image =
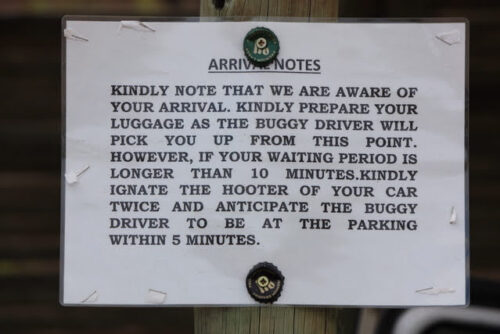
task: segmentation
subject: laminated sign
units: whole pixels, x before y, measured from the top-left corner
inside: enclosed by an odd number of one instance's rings
[[[261,304],[371,306],[466,305],[468,300],[467,52],[468,30],[466,21],[446,20],[311,22],[267,21],[229,21],[199,19],[165,20],[154,18],[66,17],[63,21],[63,136],[61,302],[65,305],[257,305]]]

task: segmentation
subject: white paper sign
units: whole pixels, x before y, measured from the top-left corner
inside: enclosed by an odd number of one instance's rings
[[[252,266],[265,261],[273,263],[285,277],[283,290],[276,304],[331,305],[464,305],[468,299],[466,156],[465,152],[466,24],[462,22],[400,23],[180,22],[93,20],[70,18],[65,20],[65,116],[63,295],[63,304],[144,305],[219,305],[256,304],[247,291],[245,279]],[[244,56],[242,45],[246,32],[261,25],[272,30],[280,40],[279,58],[266,68],[253,67]]]

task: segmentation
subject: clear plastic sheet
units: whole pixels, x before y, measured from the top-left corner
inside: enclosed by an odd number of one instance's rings
[[[397,19],[315,18],[252,17],[119,17],[97,16],[68,16],[63,18],[62,27],[62,116],[63,120],[62,129],[62,149],[61,210],[61,269],[60,301],[62,305],[81,306],[182,306],[203,305],[207,306],[238,305],[252,306],[257,304],[247,294],[245,287],[244,277],[250,268],[249,264],[255,264],[255,259],[272,260],[285,274],[285,288],[282,295],[275,304],[284,305],[325,305],[349,307],[367,306],[374,307],[412,306],[421,305],[467,305],[469,301],[469,207],[468,198],[469,194],[468,177],[468,98],[469,94],[468,77],[468,66],[469,62],[468,47],[469,40],[468,23],[465,19],[447,18],[425,19],[416,18],[410,19]],[[79,177],[90,179],[97,174],[109,175],[107,168],[96,168],[93,162],[102,159],[103,152],[97,143],[100,139],[103,146],[108,145],[108,128],[100,128],[98,119],[85,129],[74,128],[75,120],[68,121],[68,114],[77,112],[69,109],[71,104],[68,99],[70,92],[74,97],[75,87],[85,92],[86,87],[95,84],[92,80],[98,77],[91,74],[97,70],[92,65],[92,58],[87,65],[84,61],[80,62],[82,67],[88,66],[89,75],[72,81],[68,79],[68,66],[75,66],[68,61],[69,39],[75,39],[74,42],[91,44],[93,35],[82,30],[78,30],[78,25],[74,26],[73,22],[109,22],[116,23],[117,32],[123,28],[118,23],[126,21],[123,29],[143,29],[152,33],[151,36],[158,32],[158,26],[154,23],[169,22],[187,22],[194,25],[198,23],[210,23],[221,24],[230,22],[239,23],[249,22],[263,25],[275,23],[289,23],[290,28],[295,24],[299,25],[308,24],[331,24],[348,26],[371,25],[375,30],[393,24],[416,25],[435,24],[451,24],[438,31],[446,35],[440,36],[434,33],[434,39],[430,40],[424,53],[429,54],[439,53],[439,43],[452,47],[456,44],[460,44],[465,55],[463,70],[463,106],[453,106],[463,111],[463,153],[463,183],[465,196],[462,204],[462,208],[458,213],[454,206],[444,208],[450,218],[449,225],[457,224],[462,231],[464,238],[460,246],[465,253],[464,257],[455,252],[444,258],[442,265],[445,272],[448,259],[453,257],[462,258],[464,267],[462,271],[464,287],[445,285],[453,280],[444,273],[440,273],[447,278],[442,282],[432,278],[432,274],[425,265],[426,261],[434,261],[434,268],[439,268],[439,261],[432,258],[433,253],[425,252],[426,248],[439,243],[446,245],[447,241],[440,232],[434,236],[428,231],[423,234],[414,234],[409,238],[425,238],[412,245],[409,240],[406,249],[404,243],[400,244],[401,248],[393,250],[397,253],[403,253],[413,248],[413,253],[409,255],[408,262],[416,261],[413,270],[420,270],[422,277],[430,277],[417,282],[411,282],[413,290],[408,288],[408,296],[404,295],[399,286],[405,285],[405,274],[394,269],[389,262],[382,261],[378,267],[368,262],[358,262],[363,257],[349,259],[349,252],[355,251],[354,242],[346,244],[344,239],[350,234],[342,234],[342,238],[336,240],[338,251],[334,252],[328,251],[324,239],[318,238],[320,246],[316,250],[324,250],[329,256],[305,259],[301,253],[308,253],[303,249],[297,252],[300,247],[315,247],[315,237],[303,237],[301,232],[288,233],[282,231],[273,238],[278,238],[276,248],[271,245],[271,239],[265,240],[269,247],[256,250],[249,249],[241,253],[239,248],[227,248],[220,251],[210,251],[206,249],[188,250],[176,254],[176,259],[165,258],[165,253],[169,254],[170,248],[164,249],[159,248],[147,252],[130,250],[123,253],[115,263],[114,258],[119,252],[114,248],[106,246],[100,241],[93,244],[96,239],[103,238],[102,229],[96,230],[91,226],[101,225],[107,227],[107,223],[110,213],[102,215],[103,210],[97,210],[89,200],[94,190],[96,198],[105,198],[109,188],[82,191],[88,193],[87,197],[82,195],[78,212],[68,211],[67,198],[73,198],[73,202],[79,199],[72,192],[79,183]],[[85,149],[88,157],[88,164],[74,164],[69,168],[69,163],[67,159],[68,149],[67,143],[82,141],[81,136],[85,136],[92,132],[98,140]],[[304,51],[307,56],[320,58],[323,65],[329,62],[318,50],[327,50],[335,47],[322,40],[326,36],[319,34],[308,37],[319,47],[314,52]],[[185,44],[175,46],[183,48],[186,55],[190,54],[203,53],[208,47],[198,39],[185,35]],[[446,122],[436,117],[438,126],[430,130],[432,140],[447,142],[451,139],[435,130]],[[432,171],[430,173],[440,174],[449,167],[446,163],[433,165],[431,160],[424,169]],[[126,55],[116,53],[119,48],[109,53],[104,52],[102,48],[96,47],[95,53],[103,53],[105,58],[118,60]],[[366,233],[358,240],[360,248],[365,248],[374,239],[366,236],[367,231],[358,231],[359,234]],[[460,40],[456,43],[453,24],[464,25],[463,35]],[[422,77],[418,87],[433,86],[432,76]],[[145,78],[137,79],[133,77],[124,77],[120,74],[119,78],[113,78],[118,82],[139,82]],[[94,225],[84,219],[76,220],[74,215],[103,220],[98,224]],[[221,39],[221,36],[213,35],[200,31],[206,43],[212,42],[208,38]],[[151,70],[151,78],[158,74],[165,75],[156,68],[140,65],[144,68]],[[395,53],[406,45],[390,45]],[[419,259],[415,250],[419,248],[424,252],[423,259]],[[289,78],[290,82],[295,86],[301,84],[297,78]],[[344,263],[336,258],[331,261],[333,255],[346,257]],[[172,42],[167,39],[161,39],[156,42],[168,45]],[[273,79],[263,77],[262,81],[268,84],[273,84]],[[377,248],[364,250],[366,257],[370,252],[377,253]],[[142,43],[135,33],[135,39],[125,43]],[[456,72],[456,68],[445,62],[443,66]],[[168,269],[163,269],[158,266],[161,262],[168,263]],[[91,111],[89,116],[82,117],[75,119],[85,123],[85,117],[94,117]],[[284,38],[285,32],[277,35],[285,42],[293,40]],[[414,36],[408,36],[407,46],[412,45]],[[138,63],[144,64],[152,60],[146,57],[143,61],[138,59]],[[353,277],[341,273],[348,269],[352,271]],[[295,53],[292,57],[297,57],[298,48],[287,48]],[[280,253],[279,247],[283,247],[290,252],[286,254]],[[447,298],[459,292],[463,298]],[[337,53],[342,60],[350,58],[342,55],[342,49]],[[362,73],[353,73],[353,77],[363,78]],[[308,79],[304,82],[313,86],[316,82]],[[430,222],[418,222],[423,229]],[[349,39],[353,38],[348,31],[343,37]],[[248,79],[249,83],[255,83],[257,79],[253,77]],[[332,77],[331,81],[341,85],[342,83],[337,83],[338,77]],[[340,269],[336,269],[337,261],[343,263]],[[189,257],[199,259],[189,264]],[[233,49],[242,50],[239,42]],[[95,96],[89,95],[86,99],[92,100]],[[208,252],[210,260],[203,259]],[[384,277],[384,271],[393,273]],[[158,257],[144,265],[150,258]],[[363,59],[368,62],[371,55]],[[232,276],[225,280],[223,275]],[[286,58],[286,52],[279,55]],[[455,238],[451,243],[461,241]],[[300,44],[302,40],[298,39],[295,43]],[[447,178],[446,171],[441,177]],[[374,237],[378,242],[382,242],[378,237]],[[248,255],[254,253],[260,253],[256,256]],[[223,82],[220,78],[213,81]],[[107,154],[103,159],[110,159]],[[303,268],[294,268],[298,266],[306,266]],[[109,93],[104,100],[108,101]],[[379,74],[383,76],[383,68]],[[218,215],[210,215],[211,219]],[[372,57],[384,55],[381,53]],[[228,76],[228,81],[234,80]],[[104,112],[110,112],[103,107]],[[94,187],[99,183],[93,182]],[[344,52],[351,52],[348,48]],[[152,82],[159,82],[153,78]],[[233,180],[234,184],[240,180]],[[82,225],[89,223],[89,227]],[[79,227],[75,233],[75,226]],[[327,297],[321,299],[322,294]],[[341,226],[334,227],[340,230]],[[217,283],[218,279],[224,282]],[[354,286],[359,283],[358,289]],[[383,295],[390,296],[384,299]],[[73,50],[72,55],[78,51]],[[340,67],[335,70],[342,71]],[[192,78],[190,82],[197,81]],[[416,82],[409,79],[408,82]],[[445,245],[440,249],[446,249]],[[409,270],[406,266],[403,270]],[[387,28],[388,34],[391,29]],[[183,254],[186,258],[179,256]],[[359,42],[364,43],[360,38]],[[163,31],[168,35],[168,31]],[[234,269],[233,273],[229,272]]]

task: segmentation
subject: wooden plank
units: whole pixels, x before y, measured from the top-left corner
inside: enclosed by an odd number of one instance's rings
[[[352,328],[356,321],[356,317],[348,317],[336,310],[323,308],[303,308],[268,306],[250,308],[196,308],[194,312],[195,318],[195,334],[213,334],[228,333],[255,334],[262,333],[287,334],[291,333],[302,334],[340,333],[339,328]],[[201,0],[200,7],[200,16],[223,16],[302,17],[308,18],[319,17],[326,17],[335,18],[338,14],[338,0],[304,0],[300,1],[288,0],[259,0],[254,1],[234,0],[229,1],[215,0]]]
[[[215,1],[221,3],[225,3],[221,9],[217,9],[214,5],[212,0],[201,0],[200,7],[200,16],[267,16],[271,17],[275,16],[292,17],[329,17],[334,18],[338,16],[338,1],[334,0],[303,0],[299,1],[287,0],[269,0],[241,1],[237,0],[227,1]]]
[[[300,307],[263,306],[258,307],[210,308],[196,308],[194,314],[195,334],[230,334],[234,333],[243,334],[263,334],[267,333],[282,334],[294,333],[297,334],[316,334],[326,333],[331,334],[350,333],[354,333],[358,313],[357,309],[312,308]]]
[[[259,329],[258,333],[271,333],[280,334],[295,333],[294,328],[295,309],[290,307],[260,307]]]
[[[13,170],[29,172],[35,170],[43,170],[57,174],[61,163],[61,142],[60,135],[61,127],[60,120],[55,119],[35,120],[33,116],[27,117],[27,120],[20,119],[16,120],[5,120],[0,117],[0,142],[7,143],[11,142],[16,144],[3,146],[3,153],[0,157],[0,171],[11,171]],[[42,114],[43,110],[37,113]]]
[[[257,326],[260,316],[258,308],[208,308],[195,312],[194,315],[195,333],[204,332],[226,334],[255,334],[259,333]]]
[[[31,211],[45,212],[58,210],[60,205],[59,186],[60,175],[54,173],[32,172],[0,172],[0,211],[4,213],[8,212]]]

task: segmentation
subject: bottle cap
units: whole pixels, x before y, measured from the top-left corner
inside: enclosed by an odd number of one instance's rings
[[[246,56],[255,66],[264,67],[270,64],[275,59],[279,52],[279,42],[277,37],[270,29],[262,27],[257,27],[248,32],[244,39],[243,48]]]
[[[247,276],[246,283],[247,289],[252,298],[261,303],[272,303],[280,297],[284,283],[284,277],[279,269],[269,262],[261,262],[254,266],[249,272]]]

